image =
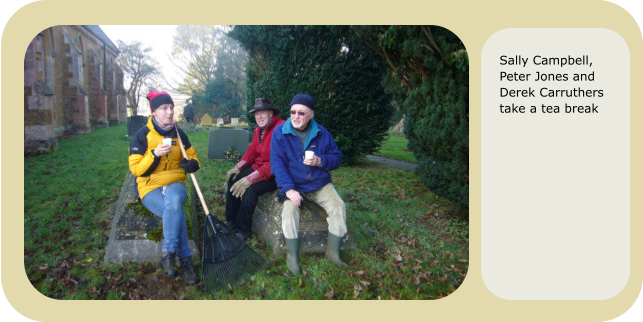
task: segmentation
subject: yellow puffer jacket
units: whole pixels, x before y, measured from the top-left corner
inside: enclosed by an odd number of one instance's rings
[[[137,187],[140,200],[149,192],[157,188],[177,182],[184,182],[186,175],[183,169],[179,167],[180,161],[183,157],[180,149],[175,129],[168,131],[164,131],[155,125],[152,120],[154,116],[150,116],[146,126],[137,131],[130,143],[129,152],[129,169],[137,178]],[[172,137],[172,151],[168,154],[160,157],[156,157],[151,153],[157,146],[162,144],[163,137]],[[180,128],[179,131],[188,159],[194,159],[198,160],[195,150],[191,145],[187,136]]]

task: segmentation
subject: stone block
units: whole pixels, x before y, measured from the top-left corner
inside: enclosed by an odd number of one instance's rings
[[[239,118],[231,118],[231,126],[235,127],[238,126],[239,126]]]
[[[209,139],[208,158],[211,159],[226,160],[225,152],[232,148],[242,156],[244,155],[249,145],[248,138],[250,134],[247,130],[227,128],[216,128],[209,131]]]
[[[130,138],[133,137],[136,132],[147,124],[148,117],[139,115],[135,116],[133,116],[129,117],[127,123],[128,131],[128,135]]]
[[[272,248],[274,257],[280,257],[285,256],[287,250],[285,240],[281,226],[281,211],[284,205],[278,202],[276,196],[275,191],[266,193],[260,197],[253,217],[252,230]],[[326,220],[328,215],[322,207],[311,201],[304,201],[301,208],[300,215],[299,235],[300,241],[300,253],[307,254],[320,254],[325,253],[328,234],[328,224]],[[356,248],[356,244],[354,239],[350,233],[347,233],[342,240],[342,250],[351,250]]]
[[[124,262],[146,262],[159,263],[162,252],[162,241],[155,241],[150,239],[150,233],[158,230],[161,224],[161,219],[148,211],[140,205],[132,207],[131,205],[136,203],[137,196],[135,185],[135,176],[128,172],[120,193],[112,220],[112,226],[104,260],[109,263]],[[196,243],[191,239],[189,242],[195,260],[199,258],[199,251]]]
[[[213,121],[211,116],[208,114],[206,114],[202,116],[201,120],[200,125],[205,126],[209,126],[213,125]]]

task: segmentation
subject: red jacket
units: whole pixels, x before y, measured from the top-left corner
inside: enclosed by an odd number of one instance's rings
[[[251,165],[253,169],[259,172],[263,180],[269,180],[272,175],[270,161],[270,145],[273,132],[276,126],[284,123],[285,121],[276,115],[272,117],[271,123],[267,127],[264,133],[263,140],[259,142],[261,134],[261,127],[256,127],[251,144],[237,166],[241,165],[241,169],[245,168],[249,165]],[[246,160],[246,164],[242,162]]]

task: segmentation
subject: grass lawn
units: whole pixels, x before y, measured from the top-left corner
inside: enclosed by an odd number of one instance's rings
[[[199,286],[185,286],[180,278],[167,280],[156,266],[149,264],[107,264],[102,261],[107,243],[115,202],[127,170],[127,142],[125,124],[61,140],[57,152],[25,159],[24,263],[28,278],[37,290],[49,297],[60,299],[150,299],[173,298],[198,299],[437,299],[448,295],[460,286],[468,270],[468,223],[451,217],[456,210],[451,204],[430,192],[412,173],[369,162],[341,168],[333,172],[334,184],[347,205],[347,227],[357,241],[357,250],[341,252],[342,259],[351,267],[347,270],[338,269],[321,256],[304,255],[300,258],[304,274],[300,276],[289,275],[283,258],[272,258],[272,250],[254,235],[248,244],[269,260],[269,264],[244,285],[231,291],[223,291],[213,294],[202,293]],[[202,169],[196,173],[210,211],[220,217],[224,214],[223,183],[225,173],[233,164],[207,159],[208,131],[187,133],[202,162]]]
[[[408,141],[401,132],[400,133],[389,131],[389,135],[383,143],[381,148],[377,151],[373,153],[373,155],[404,161],[413,163],[417,163],[417,161],[413,154],[407,147]]]

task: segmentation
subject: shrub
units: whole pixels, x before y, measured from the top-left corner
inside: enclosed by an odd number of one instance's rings
[[[236,26],[229,35],[240,42],[249,53],[250,59],[247,68],[247,105],[251,110],[255,97],[268,97],[284,119],[289,118],[289,103],[295,94],[304,92],[310,94],[315,100],[315,119],[330,131],[343,155],[343,163],[350,163],[359,157],[377,150],[386,134],[392,112],[390,105],[391,99],[382,86],[381,81],[386,71],[380,63],[380,58],[352,33],[349,26]]]
[[[449,30],[435,26],[356,26],[351,29],[372,49],[380,55],[389,67],[389,72],[384,81],[388,91],[393,94],[394,100],[400,103],[402,112],[406,115],[404,132],[409,141],[409,147],[418,161],[418,171],[421,181],[437,194],[445,197],[464,209],[468,209],[468,182],[469,164],[468,160],[469,140],[469,130],[468,81],[469,73],[467,52],[459,38]]]

